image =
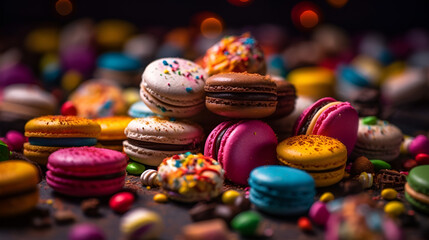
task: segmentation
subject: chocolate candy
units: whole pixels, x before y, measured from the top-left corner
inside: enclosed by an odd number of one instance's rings
[[[326,192],[324,193],[323,193],[319,199],[319,201],[326,203],[331,201],[335,199],[334,195],[330,192]]]
[[[402,191],[404,190],[404,186],[406,182],[406,175],[402,174],[395,170],[393,170],[381,169],[376,176],[375,181],[377,189],[393,188],[397,191]]]
[[[189,211],[191,217],[193,221],[202,221],[212,219],[214,215],[214,210],[217,204],[215,203],[209,203],[211,204],[203,203],[202,202],[197,204]]]
[[[297,223],[299,228],[304,231],[308,232],[313,230],[312,224],[311,224],[310,220],[306,217],[301,217],[299,218]]]
[[[68,101],[67,101],[62,105],[61,110],[61,115],[68,116],[66,115],[76,116],[77,114],[77,109],[73,103],[74,102]]]
[[[388,163],[382,160],[370,160],[370,161],[373,165],[374,166],[374,170],[377,172],[382,169],[391,169],[391,165]]]
[[[59,210],[55,212],[54,217],[55,221],[60,224],[66,224],[71,223],[76,221],[76,215],[70,210]]]
[[[262,220],[261,216],[257,213],[253,211],[247,211],[239,214],[235,217],[234,218],[231,223],[231,227],[242,235],[244,236],[248,236],[255,235],[258,228]]]
[[[405,213],[405,208],[404,204],[398,201],[392,201],[388,203],[387,203],[384,208],[385,213],[392,217],[397,217],[402,214]]]
[[[371,161],[369,161],[367,157],[361,156],[362,157],[358,157],[352,164],[350,173],[353,175],[358,175],[363,172],[372,173],[374,173],[374,166]]]
[[[409,159],[405,161],[402,165],[405,170],[410,171],[410,170],[418,165],[417,161],[413,159]]]
[[[85,215],[90,216],[98,216],[100,215],[99,210],[100,202],[98,199],[94,198],[92,198],[82,201],[81,206],[81,208]]]
[[[110,208],[116,212],[121,213],[123,213],[129,210],[131,207],[135,199],[134,195],[132,193],[128,192],[121,192],[114,195],[110,198],[109,203]]]
[[[20,132],[13,130],[11,130],[7,132],[6,137],[9,148],[11,151],[15,151],[19,152],[21,151],[26,140],[25,136]]]
[[[425,153],[420,153],[416,155],[415,159],[419,166],[420,165],[428,165],[429,163],[429,155]]]
[[[232,220],[238,213],[238,211],[233,207],[228,205],[218,204],[220,205],[216,205],[216,206],[213,213],[214,214],[214,218],[220,218],[224,220],[225,222],[229,224]]]
[[[2,141],[0,141],[0,161],[4,161],[9,159],[10,153],[10,151],[7,144]]]
[[[158,203],[165,203],[168,201],[168,197],[165,194],[159,193],[157,194],[153,197],[153,200]]]
[[[247,198],[243,195],[239,195],[239,196],[235,198],[234,205],[235,208],[237,208],[237,211],[240,212],[250,210],[251,206],[251,202],[250,202],[249,198]]]
[[[317,202],[314,202],[309,211],[309,216],[312,220],[316,224],[324,226],[327,222],[329,218],[330,214],[330,213],[327,208],[325,203],[319,201],[315,201]]]
[[[396,199],[398,192],[394,189],[390,188],[387,188],[383,189],[381,193],[381,197],[386,200],[391,200]]]
[[[237,197],[241,194],[240,193],[234,190],[229,190],[225,192],[222,195],[222,202],[225,204],[230,204],[232,205]]]
[[[131,162],[127,164],[126,170],[127,172],[132,175],[138,175],[142,174],[145,170],[145,166],[142,164],[135,162]]]
[[[82,224],[79,224],[74,226],[70,231],[68,237],[69,240],[105,240],[106,238],[103,232],[100,228],[95,225],[86,223]]]

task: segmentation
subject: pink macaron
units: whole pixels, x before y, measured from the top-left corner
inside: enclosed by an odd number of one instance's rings
[[[239,184],[246,185],[251,171],[258,166],[267,165],[274,165],[278,164],[276,153],[277,139],[275,134],[269,125],[259,120],[242,120],[240,121],[227,121],[220,124],[210,133],[205,144],[204,155],[211,157],[219,161],[225,172],[225,177],[232,182]]]
[[[122,153],[117,151],[92,147],[76,147],[72,148],[60,149],[49,156],[47,167],[48,169],[46,177],[48,185],[56,191],[67,195],[87,197],[88,196],[100,196],[113,194],[123,188],[125,181],[126,170],[127,161],[126,156]]]
[[[357,111],[352,107],[350,103],[338,101],[330,97],[326,97],[321,99],[320,99],[314,103],[304,111],[296,121],[294,129],[294,135],[303,135],[301,134],[310,135],[322,135],[335,138],[341,141],[347,148],[348,156],[352,151],[357,139],[359,119]]]

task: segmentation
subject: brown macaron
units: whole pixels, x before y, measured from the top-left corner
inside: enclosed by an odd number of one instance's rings
[[[214,75],[208,78],[204,87],[206,94],[206,108],[219,115],[232,118],[260,118],[267,117],[275,112],[277,103],[277,87],[274,81],[271,80],[269,76],[265,76],[257,74],[250,74],[245,72],[243,73],[223,73]]]
[[[272,80],[275,82],[277,86],[277,100],[278,102],[275,113],[270,116],[270,118],[279,118],[287,116],[292,113],[295,108],[296,94],[295,88],[293,84],[279,77],[273,75]]]

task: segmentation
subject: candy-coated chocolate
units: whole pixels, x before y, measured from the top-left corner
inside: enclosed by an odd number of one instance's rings
[[[4,161],[9,159],[10,153],[10,151],[8,145],[4,142],[0,140],[0,161]]]
[[[352,164],[350,173],[353,175],[358,175],[363,172],[372,173],[374,173],[374,166],[365,156],[361,156],[356,159],[355,160]]]
[[[314,202],[309,211],[308,217],[315,223],[319,225],[324,226],[328,220],[330,215],[330,213],[327,208],[325,203],[320,201],[315,201],[317,202]]]
[[[110,208],[116,212],[121,213],[123,213],[129,210],[134,202],[135,198],[133,194],[129,192],[119,192],[121,193],[117,193],[110,198],[109,203]]]
[[[231,223],[231,227],[242,235],[245,236],[250,236],[255,235],[256,232],[260,224],[261,224],[262,218],[259,214],[253,211],[247,211],[241,213],[234,217]]]
[[[73,103],[72,101],[66,101],[61,107],[61,115],[68,116],[77,116],[77,109]]]
[[[127,172],[132,175],[141,175],[145,170],[145,166],[142,164],[135,162],[131,162],[127,164],[126,170]]]
[[[415,156],[420,153],[422,153],[429,154],[429,139],[427,136],[423,135],[418,135],[411,141],[408,147],[408,151],[412,154],[411,155]]]
[[[107,238],[102,230],[102,229],[97,226],[93,224],[87,223],[83,223],[76,225],[71,228],[68,234],[68,240],[104,240]]]
[[[313,227],[311,221],[306,217],[300,217],[297,222],[298,227],[302,230],[308,232],[313,230]]]
[[[222,202],[225,204],[230,204],[228,205],[234,204],[235,200],[240,194],[240,193],[234,190],[228,190],[222,194]]]
[[[23,148],[23,146],[26,141],[26,139],[24,135],[20,132],[13,130],[11,130],[7,132],[5,138],[6,136],[8,146],[11,151],[21,152],[21,151]]]
[[[362,123],[365,125],[375,125],[377,123],[378,119],[376,116],[367,116],[369,117],[365,117],[362,119]]]
[[[415,159],[418,165],[428,165],[429,163],[429,154],[424,153],[420,153],[416,155]]]
[[[120,225],[120,229],[125,239],[158,239],[162,233],[163,225],[162,218],[156,212],[143,208],[137,208],[127,213],[121,218]]]
[[[375,160],[371,160],[369,161],[373,164],[375,172],[377,172],[382,169],[390,169],[392,168],[390,164],[382,160],[381,160],[373,159]]]
[[[395,189],[391,188],[387,188],[383,189],[381,193],[381,197],[386,200],[392,200],[397,198],[398,193]]]
[[[359,175],[358,180],[364,189],[371,188],[374,182],[374,175],[371,173],[369,173],[363,172]]]
[[[409,171],[413,168],[417,166],[418,166],[418,162],[416,160],[412,159],[409,159],[405,161],[405,163],[404,161],[402,165],[405,170]]]
[[[404,204],[399,201],[391,201],[386,204],[384,208],[385,213],[392,217],[397,217],[402,214],[405,213],[405,208]]]
[[[326,203],[331,201],[335,199],[334,195],[330,192],[326,192],[324,193],[320,196],[319,201]]]
[[[168,198],[165,194],[159,193],[157,194],[153,197],[153,200],[158,203],[164,203],[168,202]]]

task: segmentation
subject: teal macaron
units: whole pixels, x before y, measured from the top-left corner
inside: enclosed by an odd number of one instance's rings
[[[110,53],[106,53],[102,55],[98,58],[97,63],[98,67],[108,69],[120,71],[137,71],[142,67],[140,62],[139,60],[127,55],[123,53],[116,52],[112,52]]]
[[[254,169],[251,173],[248,181],[250,188],[250,201],[259,209],[265,212],[276,215],[296,215],[304,213],[310,208],[314,201],[314,197],[316,192],[314,179],[309,174],[302,170],[297,169],[284,166],[271,165],[269,166],[262,166]]]
[[[429,213],[429,165],[422,165],[413,168],[409,173],[405,187],[405,197],[410,204],[418,210],[423,211],[421,212]]]

